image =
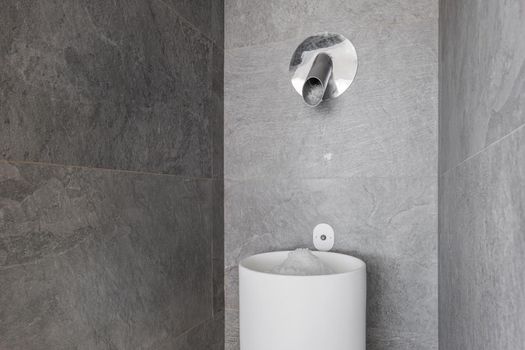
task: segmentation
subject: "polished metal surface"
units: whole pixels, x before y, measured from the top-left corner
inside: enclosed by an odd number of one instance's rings
[[[307,38],[298,46],[293,55],[290,63],[289,70],[292,75],[291,81],[295,89],[303,98],[306,103],[311,106],[317,106],[320,102],[340,96],[352,83],[356,75],[358,63],[356,50],[352,43],[342,35],[333,33],[321,33]]]
[[[332,73],[332,62],[331,57],[324,53],[319,53],[316,57],[314,61],[303,86],[302,93],[303,98],[306,103],[311,106],[316,106],[321,103],[326,92],[330,95],[330,89],[327,90]]]

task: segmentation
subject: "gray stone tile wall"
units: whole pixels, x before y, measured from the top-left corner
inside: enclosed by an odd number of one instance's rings
[[[0,349],[22,349],[219,349],[223,347],[223,154],[223,1],[116,0],[8,1],[2,3],[0,21]]]
[[[225,261],[226,349],[238,350],[238,284],[236,267],[240,259],[256,253],[304,246],[312,248],[311,231],[318,222],[332,223],[336,231],[335,251],[361,256],[368,265],[368,349],[437,349],[437,97],[438,1],[406,1],[358,0],[300,1],[262,1],[232,0],[225,2],[225,214]],[[312,109],[305,105],[289,81],[288,64],[294,50],[305,37],[322,31],[338,32],[352,40],[358,53],[359,65],[357,76],[349,90],[338,99]]]
[[[523,348],[525,343],[525,276],[523,272],[525,265],[525,46],[522,33],[525,28],[525,6],[522,1],[456,1],[442,0],[440,11],[440,111],[439,261],[439,308],[440,348],[444,350],[498,349],[507,350]]]

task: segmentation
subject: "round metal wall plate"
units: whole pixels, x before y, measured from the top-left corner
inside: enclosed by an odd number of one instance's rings
[[[290,63],[289,70],[292,75],[291,81],[296,91],[302,96],[303,87],[307,77],[318,54],[324,53],[330,56],[332,60],[333,69],[329,84],[323,99],[328,99],[338,97],[350,86],[354,79],[357,72],[358,63],[356,50],[353,44],[346,38],[340,34],[332,33],[319,33],[306,39],[298,46],[293,55]]]

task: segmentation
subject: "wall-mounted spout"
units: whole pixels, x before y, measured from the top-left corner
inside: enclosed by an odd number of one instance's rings
[[[306,103],[311,106],[316,106],[320,104],[325,94],[330,79],[332,75],[332,60],[329,55],[320,52],[316,57],[304,83],[302,93],[303,98]]]
[[[304,101],[310,106],[317,106],[324,100],[332,99],[339,96],[350,86],[357,72],[357,53],[352,43],[342,35],[333,33],[321,33],[307,38],[297,47],[290,62],[289,70],[292,75],[291,81],[296,91],[302,96]]]

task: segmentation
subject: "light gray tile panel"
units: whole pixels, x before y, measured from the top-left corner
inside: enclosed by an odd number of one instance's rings
[[[440,349],[492,349],[509,350],[522,348],[525,342],[525,223],[525,126],[496,144],[447,173],[441,181],[439,258],[440,332]]]
[[[225,300],[227,310],[238,309],[238,274],[236,266],[239,260],[254,253],[306,246],[311,247],[311,230],[318,222],[329,222],[336,227],[336,250],[362,257],[368,263],[368,349],[437,349],[437,216],[436,199],[437,147],[437,1],[424,0],[368,1],[266,1],[226,0],[225,5],[225,169]],[[314,109],[306,107],[290,84],[288,70],[289,59],[297,45],[306,37],[321,31],[339,32],[352,40],[358,52],[359,67],[355,82],[340,98]],[[227,314],[226,333],[232,335],[225,348],[237,350],[239,345],[235,319]]]
[[[55,166],[43,166],[0,162],[0,293],[0,349],[158,349],[173,345],[176,336],[212,317],[211,227],[212,189],[210,180],[186,180],[171,176],[160,176]]]
[[[312,229],[318,223],[325,222],[333,225],[336,232],[335,251],[355,255],[367,262],[368,286],[368,318],[369,336],[374,340],[376,330],[380,332],[406,332],[419,335],[421,348],[428,349],[422,344],[437,344],[437,198],[435,178],[354,178],[346,179],[274,180],[226,181],[225,190],[225,247],[226,253],[225,266],[226,309],[238,309],[238,274],[236,266],[241,259],[256,253],[302,247],[313,248],[311,241]]]
[[[440,129],[440,174],[444,173],[466,159],[525,123],[525,41],[522,36],[525,31],[525,3],[520,0],[498,1],[472,1],[442,0],[441,5],[441,45],[440,64],[441,70]]]
[[[240,346],[239,341],[239,315],[238,310],[229,310],[227,309],[225,313],[225,350],[239,350]]]
[[[437,170],[437,30],[434,22],[418,21],[409,26],[394,26],[388,32],[381,27],[370,27],[367,31],[355,32],[350,37],[356,46],[359,59],[359,69],[354,83],[343,95],[316,108],[308,107],[292,87],[288,70],[289,59],[299,42],[292,40],[244,48],[226,49],[225,57],[225,177],[232,179],[246,179],[256,177],[288,177],[293,178],[367,176],[434,176]]]
[[[419,21],[437,22],[438,9],[438,2],[431,0],[326,0],[322,1],[312,0],[290,0],[286,1],[272,0],[262,1],[240,0],[225,0],[225,44],[227,48],[238,47],[286,40],[290,38],[300,38],[324,31],[360,31],[365,32],[375,27],[381,27],[385,33],[398,24],[409,24]]]

